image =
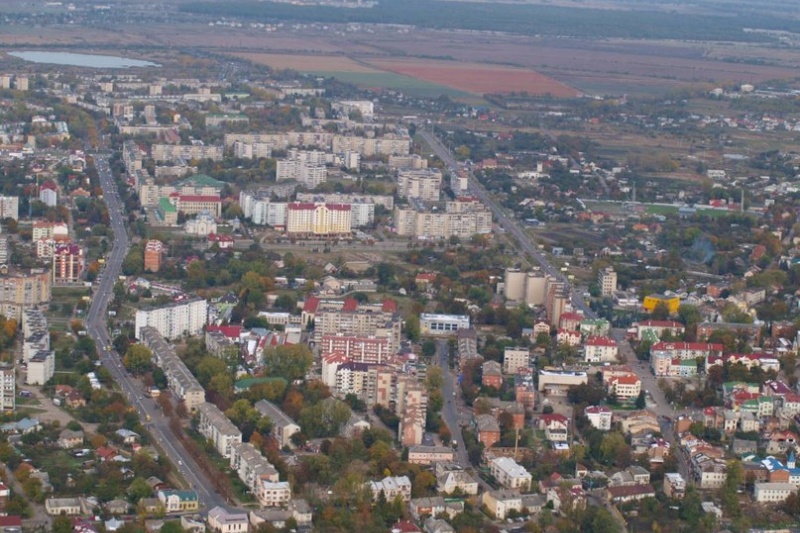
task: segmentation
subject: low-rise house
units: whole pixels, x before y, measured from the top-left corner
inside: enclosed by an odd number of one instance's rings
[[[22,529],[22,518],[19,516],[15,516],[0,516],[0,533],[19,533]]]
[[[198,494],[193,490],[183,490],[165,489],[158,491],[157,496],[167,513],[188,512],[197,511],[199,507]]]
[[[442,519],[439,519],[432,517],[429,518],[424,521],[424,529],[425,533],[456,533],[455,529],[446,521]]]
[[[621,503],[640,500],[649,497],[655,497],[655,491],[651,485],[648,483],[643,485],[634,485],[612,486],[606,488],[608,502],[616,503]]]
[[[616,473],[609,478],[609,486],[627,486],[649,484],[650,482],[650,472],[638,465],[633,465],[624,470]]]
[[[485,492],[482,496],[482,503],[486,508],[489,514],[497,520],[505,520],[512,510],[518,512],[522,511],[522,496],[519,491],[511,489],[502,489],[500,490],[494,490]]]
[[[460,469],[458,470],[448,470],[437,474],[437,482],[436,489],[438,493],[449,494],[458,491],[463,494],[470,495],[475,495],[478,493],[479,485],[476,479],[466,471]]]
[[[566,442],[568,439],[568,427],[569,421],[565,416],[557,414],[542,414],[538,420],[538,429],[545,431],[545,438],[552,442]]]
[[[60,448],[65,449],[70,449],[82,445],[84,440],[84,434],[82,430],[75,431],[68,429],[64,429],[59,433],[59,437],[57,443]]]
[[[156,498],[141,498],[138,503],[137,506],[140,512],[144,513],[146,515],[159,515],[166,512],[165,506],[160,499]]]
[[[428,465],[434,462],[448,462],[453,460],[455,454],[452,448],[437,446],[416,445],[409,448],[408,457],[408,462],[412,464],[417,464]]]
[[[377,501],[381,493],[383,493],[386,501],[391,501],[398,497],[405,501],[409,501],[411,496],[411,480],[406,476],[389,476],[379,481],[372,481],[367,484],[373,494],[373,501]]]
[[[686,481],[680,473],[665,473],[663,491],[666,497],[676,499],[681,499],[685,496],[686,486]]]
[[[460,501],[447,501],[440,495],[435,497],[429,497],[413,499],[409,501],[409,509],[411,514],[417,522],[425,517],[437,517],[444,514],[451,518],[464,511],[464,503]]]
[[[45,500],[45,508],[48,515],[55,516],[63,514],[69,516],[76,516],[81,514],[81,501],[77,498],[49,498]]]
[[[412,522],[408,520],[399,520],[390,527],[390,533],[423,533],[422,529]]]
[[[123,428],[116,430],[115,434],[121,441],[124,444],[128,445],[132,445],[136,443],[140,438],[139,434],[130,430]]]
[[[115,515],[123,515],[127,514],[130,506],[127,501],[120,499],[114,499],[104,504],[103,507],[108,514]]]
[[[231,512],[221,507],[215,507],[209,511],[207,519],[208,525],[211,530],[217,533],[246,533],[249,529],[249,522],[247,513],[239,512]]]

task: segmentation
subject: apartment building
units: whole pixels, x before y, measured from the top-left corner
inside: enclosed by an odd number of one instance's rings
[[[144,253],[144,271],[149,272],[158,272],[161,267],[161,263],[165,248],[163,243],[158,240],[148,240],[145,246]]]
[[[584,343],[584,360],[589,363],[610,362],[616,361],[618,353],[618,347],[616,341],[610,337],[598,336],[589,336]]]
[[[254,406],[262,416],[268,417],[272,423],[272,434],[282,449],[285,445],[291,448],[295,447],[290,439],[293,435],[300,432],[300,426],[284,412],[274,404],[266,400],[259,400]]]
[[[231,446],[230,467],[247,487],[254,491],[260,490],[258,487],[261,481],[279,482],[279,475],[277,471],[273,466],[258,450],[249,443],[238,443]]]
[[[222,161],[224,154],[223,146],[208,146],[201,144],[181,145],[159,144],[154,144],[151,148],[151,157],[157,162],[162,162],[178,160],[209,159],[216,161]]]
[[[301,320],[305,326],[314,320],[314,341],[319,344],[323,338],[338,335],[362,338],[384,338],[389,340],[389,353],[396,353],[400,346],[401,326],[402,322],[396,312],[396,303],[392,300],[376,303],[359,303],[354,299],[336,300],[321,300],[310,296],[304,304]]]
[[[272,156],[273,146],[269,143],[255,142],[257,143],[248,143],[240,141],[235,141],[232,147],[234,157],[244,159],[252,159],[271,158]]]
[[[398,196],[409,199],[415,198],[425,202],[438,202],[441,193],[442,175],[441,171],[434,169],[422,169],[418,170],[408,169],[398,171],[397,182],[397,192]]]
[[[608,388],[609,394],[615,395],[619,401],[635,401],[641,392],[641,380],[636,374],[630,373],[631,374],[611,377],[608,381]]]
[[[659,342],[652,345],[650,351],[650,364],[656,376],[685,375],[681,370],[684,361],[688,369],[694,364],[694,373],[696,373],[696,365],[695,361],[698,357],[707,358],[711,356],[721,356],[724,347],[720,344],[673,342]]]
[[[17,320],[21,319],[23,312],[27,309],[50,302],[52,291],[52,274],[42,269],[32,269],[27,273],[11,271],[5,274],[0,274],[0,311],[5,317]]]
[[[316,195],[305,193],[298,193],[298,202],[304,202],[318,204],[330,204],[345,205],[349,206],[351,214],[351,229],[369,226],[374,223],[375,209],[375,204],[367,200],[355,198],[344,202],[333,202],[329,200],[330,197],[339,198],[357,195],[343,195],[339,194],[323,195]]]
[[[665,496],[674,499],[683,499],[686,491],[686,481],[680,473],[664,473],[663,491]]]
[[[532,480],[532,476],[527,470],[512,459],[507,457],[498,457],[490,461],[490,470],[493,477],[504,487],[508,489],[517,489],[523,492],[530,490]]]
[[[685,327],[680,322],[667,320],[647,320],[636,324],[637,340],[650,340],[653,344],[660,341],[663,336],[668,333],[675,337],[681,337],[685,332]]]
[[[39,200],[43,203],[49,207],[56,207],[58,200],[58,195],[57,186],[51,181],[47,181],[40,186],[39,193]]]
[[[368,203],[381,206],[390,211],[394,208],[394,196],[386,195],[350,194],[342,193],[297,193],[296,198],[298,202],[321,202],[339,204]]]
[[[362,337],[347,335],[340,333],[332,335],[323,335],[317,346],[322,353],[335,353],[342,354],[349,360],[362,363],[375,364],[381,364],[386,362],[389,356],[393,355],[391,348],[391,339],[384,337]]]
[[[458,354],[459,360],[462,365],[470,359],[481,357],[478,352],[477,339],[477,332],[473,329],[459,329],[456,334]]]
[[[170,388],[177,397],[183,401],[188,411],[192,412],[205,402],[205,390],[178,356],[172,346],[167,342],[162,334],[154,327],[145,325],[137,329],[137,335],[142,344],[152,351],[155,364],[159,366],[165,374]]]
[[[193,215],[203,213],[208,213],[215,217],[221,216],[221,198],[217,195],[183,195],[178,193],[174,193],[169,196],[169,201],[175,208],[178,212],[182,212],[186,215]]]
[[[602,269],[598,273],[598,285],[600,289],[601,296],[608,297],[612,296],[617,289],[617,274],[613,268],[614,267],[607,267]]]
[[[423,384],[418,381],[416,377],[403,374],[398,376],[395,385],[395,413],[400,419],[398,434],[399,440],[402,445],[408,447],[421,444],[425,429],[427,402],[428,402],[427,391]]]
[[[52,260],[52,267],[53,283],[62,284],[78,283],[81,279],[85,265],[84,252],[83,248],[76,244],[62,244],[55,247]]]
[[[327,170],[324,164],[315,164],[297,159],[278,159],[276,167],[276,182],[291,180],[296,181],[309,189],[313,189],[327,180]]]
[[[224,145],[231,148],[237,142],[249,144],[262,143],[271,145],[274,150],[286,150],[291,147],[317,148],[323,150],[330,150],[332,145],[334,134],[325,132],[284,132],[280,133],[252,133],[242,134],[232,133],[224,135]]]
[[[264,480],[260,480],[257,486],[255,493],[261,507],[282,507],[288,504],[291,499],[291,489],[289,483],[285,482]]]
[[[135,329],[137,338],[140,338],[142,328],[147,327],[155,328],[160,334],[169,339],[179,337],[183,335],[200,335],[207,320],[207,301],[203,298],[191,298],[159,307],[154,307],[137,310],[135,320]]]
[[[307,203],[293,202],[288,204],[286,230],[288,234],[323,236],[340,236],[349,235],[352,231],[352,218],[350,206],[345,204]]]
[[[413,169],[428,169],[428,163],[427,159],[417,154],[413,154],[409,155],[389,155],[387,166],[390,168],[395,168],[402,169],[400,168]]]
[[[530,352],[527,348],[521,347],[507,347],[504,349],[503,364],[503,372],[506,374],[515,374],[521,370],[525,370],[529,369],[530,361]]]
[[[55,351],[39,351],[32,356],[28,362],[28,367],[26,379],[26,384],[31,385],[44,385],[53,377],[55,369]]]
[[[448,239],[452,237],[467,239],[476,234],[487,234],[491,232],[492,226],[492,216],[491,211],[478,201],[473,199],[461,199],[445,202],[444,210],[439,209],[432,205],[427,205],[416,199],[412,199],[407,206],[395,206],[394,216],[395,232],[401,236],[408,236],[423,239]]]
[[[364,157],[386,156],[393,155],[409,155],[411,147],[411,140],[407,133],[397,134],[388,133],[381,137],[362,137],[338,135],[334,135],[331,144],[331,151],[334,153],[357,152]]]
[[[219,454],[223,457],[230,458],[232,446],[242,442],[242,433],[215,405],[207,402],[203,402],[197,406],[197,410],[199,418],[198,431],[207,439],[211,441]]]
[[[605,406],[590,406],[585,408],[584,413],[593,427],[603,431],[607,431],[611,429],[612,417],[612,410]]]
[[[489,514],[498,520],[505,520],[512,510],[518,512],[522,511],[522,496],[518,490],[501,489],[499,490],[486,491],[482,496],[481,501],[486,508]]]
[[[242,209],[244,218],[250,219],[253,224],[260,225],[267,225],[279,229],[283,229],[286,227],[288,215],[288,202],[282,202],[272,201],[270,191],[262,190],[257,191],[247,190],[240,191],[239,204]]]
[[[14,411],[15,409],[16,387],[16,376],[14,366],[0,366],[0,411]]]
[[[0,219],[10,218],[14,220],[19,220],[19,197],[15,196],[10,196],[0,195]]]

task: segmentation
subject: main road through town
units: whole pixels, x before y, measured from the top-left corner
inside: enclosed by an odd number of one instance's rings
[[[113,348],[106,321],[108,303],[113,297],[113,288],[121,272],[123,261],[130,248],[130,241],[126,230],[122,204],[106,156],[98,154],[94,156],[114,238],[113,246],[106,260],[106,266],[100,281],[96,284],[91,305],[86,318],[86,326],[90,336],[95,340],[102,364],[111,374],[148,429],[152,437],[165,455],[179,470],[184,479],[197,491],[200,505],[208,510],[218,505],[224,506],[226,502],[213,488],[213,484],[203,476],[202,471],[180,443],[176,440],[169,427],[169,422],[153,400],[145,397],[141,383],[131,377],[122,366],[121,357]]]

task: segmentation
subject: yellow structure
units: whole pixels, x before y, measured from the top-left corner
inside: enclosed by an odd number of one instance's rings
[[[643,303],[643,307],[646,311],[651,312],[654,310],[659,303],[664,303],[671,314],[677,313],[680,305],[680,299],[676,296],[669,296],[658,294],[652,294],[645,297]]]

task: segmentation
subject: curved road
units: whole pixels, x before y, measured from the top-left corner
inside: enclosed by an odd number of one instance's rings
[[[93,300],[86,318],[86,326],[89,334],[96,342],[102,365],[111,373],[132,406],[136,409],[152,436],[170,461],[177,466],[184,479],[197,491],[200,505],[208,510],[218,505],[225,506],[225,500],[211,488],[213,484],[202,476],[201,470],[181,445],[176,440],[169,427],[169,421],[157,406],[154,400],[145,397],[141,384],[130,376],[121,364],[121,358],[112,347],[106,320],[108,302],[113,298],[113,287],[121,272],[122,263],[130,248],[130,241],[126,230],[122,204],[106,156],[97,154],[94,158],[110,219],[110,223],[114,236],[113,246],[106,260],[106,266],[100,282],[95,286]]]

